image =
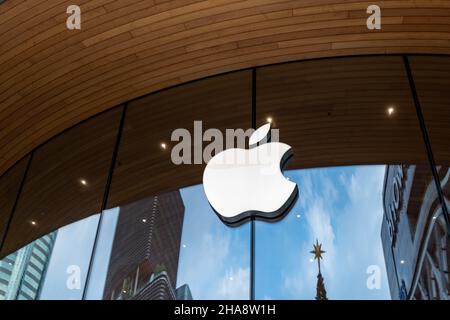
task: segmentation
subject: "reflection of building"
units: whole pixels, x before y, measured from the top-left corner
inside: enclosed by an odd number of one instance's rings
[[[117,224],[104,293],[104,299],[176,299],[175,290],[183,220],[184,216],[184,207],[180,193],[176,191],[145,199],[131,204],[121,208]]]
[[[185,284],[176,289],[176,299],[179,300],[193,300],[192,294],[188,285],[189,284]]]
[[[391,295],[393,299],[450,299],[449,267],[450,263],[449,248],[449,238],[446,234],[447,230],[435,184],[428,166],[400,165],[389,165],[386,170],[383,198],[384,206],[384,216],[381,233]],[[444,190],[449,187],[448,177],[450,173],[449,169],[440,168],[441,183]]]
[[[175,300],[176,298],[175,294],[170,283],[170,279],[165,271],[163,271],[155,275],[152,275],[147,285],[145,285],[132,296],[132,299],[139,300]]]
[[[56,236],[56,232],[53,232],[40,238],[6,257],[0,261],[0,300],[4,299],[7,300],[15,299],[24,300],[33,300],[38,298],[39,292],[44,279],[46,270],[52,251]]]

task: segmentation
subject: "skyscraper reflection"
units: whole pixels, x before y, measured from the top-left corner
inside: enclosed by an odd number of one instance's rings
[[[179,190],[141,200],[120,208],[119,216],[115,233],[110,260],[103,299],[169,300],[176,299],[176,282],[181,240],[181,234],[185,209]]]
[[[38,298],[42,284],[45,278],[47,267],[53,248],[56,237],[57,230],[40,238],[15,252],[0,260],[0,300],[33,300]]]

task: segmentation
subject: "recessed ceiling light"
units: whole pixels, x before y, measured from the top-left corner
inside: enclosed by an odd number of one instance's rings
[[[34,226],[37,224],[36,221],[32,220],[31,222],[30,220],[30,224]]]
[[[167,147],[166,143],[162,143],[160,144],[161,148],[165,150]]]
[[[80,183],[84,186],[87,186],[87,181],[84,179],[80,179]]]
[[[395,111],[395,108],[393,107],[388,107],[387,112],[390,117]]]
[[[272,121],[273,121],[271,117],[269,117],[266,119],[268,123],[272,123]]]

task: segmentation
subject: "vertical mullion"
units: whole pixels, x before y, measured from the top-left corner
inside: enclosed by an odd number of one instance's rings
[[[412,95],[415,107],[417,116],[421,130],[423,139],[425,144],[427,155],[429,163],[437,190],[438,198],[441,204],[444,217],[447,227],[447,234],[450,238],[450,224],[448,210],[440,183],[440,179],[438,174],[429,136],[426,126],[423,114],[414,79],[412,73],[409,61],[408,56],[403,56],[404,65],[405,67]]]
[[[99,234],[101,227],[104,211],[106,209],[108,201],[110,189],[117,157],[121,139],[125,120],[127,108],[127,103],[121,108],[123,108],[118,129],[116,139],[114,146],[106,183],[104,192],[99,220],[98,222],[90,259],[84,287],[82,296],[82,300],[85,300],[92,270],[95,252],[96,251]]]
[[[16,210],[21,193],[22,193],[25,182],[28,175],[29,170],[34,154],[34,149],[30,154],[22,179],[20,183],[20,185],[12,208],[3,234],[0,245],[0,253],[2,250],[7,237],[8,232],[9,234],[9,229],[13,219],[14,214]]]
[[[255,219],[252,215],[251,222],[251,226],[250,235],[251,239],[250,244],[250,300],[255,300]],[[252,117],[251,121],[253,129],[256,129],[256,68],[252,68]]]

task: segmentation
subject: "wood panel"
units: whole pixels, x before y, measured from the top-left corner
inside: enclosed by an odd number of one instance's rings
[[[379,1],[382,11],[382,31],[369,31],[366,27],[366,8],[373,1],[333,0],[173,0],[77,0],[82,10],[82,29],[70,31],[65,28],[66,7],[73,2],[65,0],[7,0],[0,7],[0,174],[35,147],[61,131],[99,112],[144,94],[191,80],[227,71],[272,63],[309,58],[376,53],[450,53],[450,1],[428,0]]]

